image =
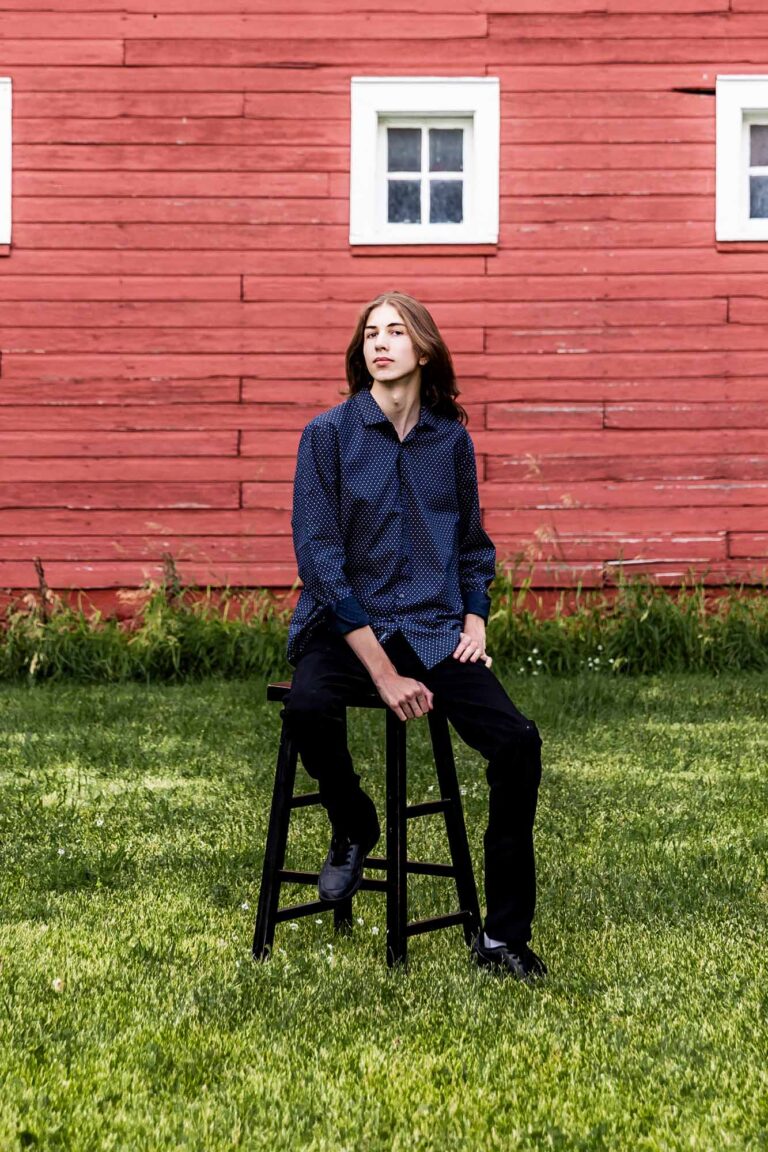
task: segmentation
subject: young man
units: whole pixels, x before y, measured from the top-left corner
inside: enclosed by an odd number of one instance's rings
[[[535,726],[515,708],[491,670],[485,647],[485,627],[490,604],[487,590],[495,572],[495,550],[481,523],[473,447],[466,431],[450,354],[426,308],[410,296],[390,291],[364,308],[346,355],[350,399],[309,422],[301,437],[294,491],[293,532],[299,571],[304,586],[290,626],[288,656],[296,668],[285,712],[306,770],[315,778],[334,833],[318,886],[321,899],[340,902],[360,886],[365,858],[381,835],[375,807],[360,785],[346,744],[342,702],[353,686],[372,685],[401,721],[426,715],[437,697],[459,735],[487,759],[490,800],[485,845],[486,920],[472,953],[478,963],[527,981],[545,975],[546,966],[528,945],[535,902],[535,869],[532,833],[541,771],[539,734]]]

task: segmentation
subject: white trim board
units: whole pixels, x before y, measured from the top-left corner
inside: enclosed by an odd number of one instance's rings
[[[768,240],[768,218],[750,218],[749,163],[750,123],[768,123],[768,75],[753,76],[717,76],[716,87],[716,236],[718,241],[757,241]]]
[[[379,245],[497,243],[499,227],[500,84],[496,77],[353,77],[351,83],[350,238],[350,243]],[[466,159],[468,179],[465,183],[466,202],[469,206],[469,215],[461,225],[418,224],[390,225],[381,216],[381,187],[387,175],[381,169],[380,120],[392,117],[424,120],[430,117],[471,121],[471,130],[466,136],[472,152]]]

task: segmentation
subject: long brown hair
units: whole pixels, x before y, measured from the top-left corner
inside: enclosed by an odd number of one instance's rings
[[[451,356],[434,320],[425,306],[413,297],[398,291],[390,291],[381,294],[364,306],[346,353],[346,375],[351,395],[370,387],[372,382],[365,363],[363,347],[365,328],[370,314],[376,307],[388,303],[396,309],[419,355],[427,358],[426,364],[422,366],[421,383],[422,403],[434,413],[467,423],[468,418],[464,408],[456,401],[459,392]]]

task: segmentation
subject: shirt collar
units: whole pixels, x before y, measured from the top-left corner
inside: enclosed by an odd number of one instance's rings
[[[370,426],[391,423],[371,394],[370,390],[365,388],[354,394],[352,398],[356,403],[364,424]],[[423,426],[434,428],[437,424],[437,419],[434,413],[428,408],[422,405],[420,409],[420,415],[416,427]]]

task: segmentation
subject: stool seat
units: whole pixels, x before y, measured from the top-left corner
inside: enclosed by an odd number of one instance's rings
[[[385,871],[385,879],[363,876],[361,890],[382,891],[387,895],[387,961],[390,966],[407,963],[407,940],[410,936],[460,924],[468,946],[480,931],[480,913],[447,718],[437,705],[427,714],[441,799],[408,806],[406,799],[406,722],[400,721],[374,690],[349,695],[344,701],[345,713],[350,708],[372,708],[386,711],[386,857],[367,857],[365,869]],[[319,899],[301,904],[279,906],[282,883],[317,884],[319,873],[293,870],[284,867],[291,810],[321,803],[319,792],[294,793],[298,751],[284,720],[281,733],[253,945],[254,958],[265,961],[272,952],[276,923],[332,910],[337,931],[352,927],[352,898],[332,904]],[[455,881],[459,905],[458,911],[417,921],[408,921],[407,875],[418,874],[448,877]],[[407,821],[436,814],[444,817],[451,858],[451,864],[407,859]],[[267,700],[282,703],[290,691],[290,681],[268,683]]]

